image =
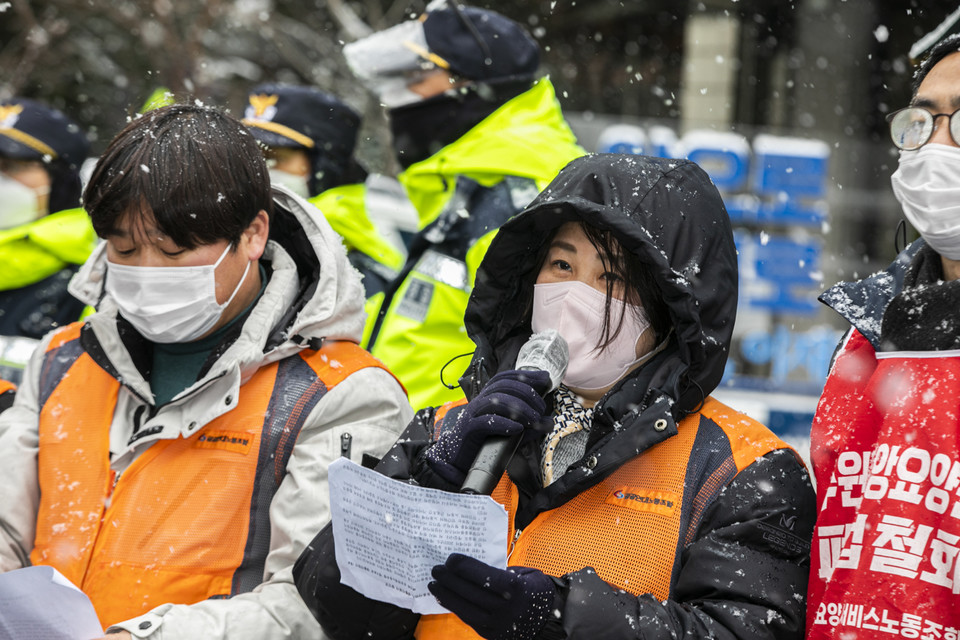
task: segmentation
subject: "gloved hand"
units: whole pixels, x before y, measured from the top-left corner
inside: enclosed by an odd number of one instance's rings
[[[550,385],[549,375],[546,371],[524,370],[511,370],[497,373],[483,389],[460,413],[454,426],[445,430],[437,441],[425,452],[425,460],[434,472],[448,482],[460,487],[482,444],[491,436],[509,436],[520,433],[542,418],[546,407],[542,394],[548,392]]]
[[[538,635],[549,618],[557,615],[554,611],[556,588],[554,580],[539,570],[526,567],[510,567],[505,570],[498,569],[470,557],[455,553],[449,556],[445,564],[435,566],[432,570],[433,581],[427,587],[440,603],[487,640],[531,640]]]

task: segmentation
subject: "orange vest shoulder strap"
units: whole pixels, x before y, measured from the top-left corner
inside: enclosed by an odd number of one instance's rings
[[[466,398],[464,398],[459,400],[448,402],[438,407],[434,415],[434,438],[439,437],[443,421],[451,410],[461,407],[467,404]]]
[[[364,368],[376,367],[393,374],[381,361],[355,343],[348,341],[325,341],[318,350],[309,350],[299,353],[302,357],[324,382],[328,389],[333,387],[353,373]]]
[[[778,449],[792,448],[761,423],[709,396],[701,411],[702,415],[711,420],[722,429],[730,441],[733,459],[738,472],[744,469],[758,458]]]
[[[83,321],[78,321],[65,326],[57,331],[51,338],[47,347],[47,352],[55,349],[72,340],[79,338],[82,329],[84,325]]]

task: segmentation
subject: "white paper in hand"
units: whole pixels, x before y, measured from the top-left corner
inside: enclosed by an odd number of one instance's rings
[[[103,630],[89,598],[54,568],[47,566],[34,566],[0,574],[0,640],[88,640],[103,637]]]
[[[341,457],[329,466],[330,503],[337,563],[341,573],[341,582],[372,599],[391,603],[421,614],[446,613],[427,588],[432,567],[443,563],[451,553],[456,552],[473,557],[498,568],[506,568],[508,524],[506,510],[488,496],[451,493],[412,485],[393,480]]]

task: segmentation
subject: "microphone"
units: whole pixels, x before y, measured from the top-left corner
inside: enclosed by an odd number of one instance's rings
[[[461,486],[461,493],[489,495],[499,481],[522,438],[521,433],[513,436],[496,436],[488,438],[481,447]],[[550,389],[545,393],[550,394],[558,388],[566,371],[569,359],[568,345],[561,335],[552,328],[533,335],[520,349],[516,363],[516,370],[546,371],[550,378]]]

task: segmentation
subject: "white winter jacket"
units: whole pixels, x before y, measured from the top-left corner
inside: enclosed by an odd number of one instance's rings
[[[237,398],[237,390],[257,369],[307,348],[312,339],[360,341],[364,318],[361,278],[349,263],[341,241],[314,207],[282,188],[274,189],[275,210],[270,239],[263,259],[272,269],[266,289],[243,324],[241,334],[202,378],[161,407],[139,429],[156,428],[156,433],[127,444],[133,434],[133,413],[154,395],[118,335],[115,303],[102,293],[106,256],[101,244],[70,284],[72,293],[85,302],[98,305],[98,312],[87,319],[122,383],[110,430],[111,465],[118,474],[156,441],[188,435],[236,406],[223,401],[229,394]],[[142,616],[117,625],[137,637],[165,640],[174,638],[247,639],[323,637],[318,624],[302,602],[291,576],[293,563],[309,541],[329,521],[327,465],[341,455],[341,435],[351,436],[350,457],[358,462],[365,453],[381,457],[413,416],[402,387],[386,370],[368,367],[352,374],[321,398],[304,424],[270,508],[271,538],[263,581],[255,590],[228,599],[208,600],[192,605],[165,604]],[[40,361],[49,341],[48,334],[27,367],[13,407],[0,415],[0,573],[28,565],[35,533],[39,496],[37,469]]]

